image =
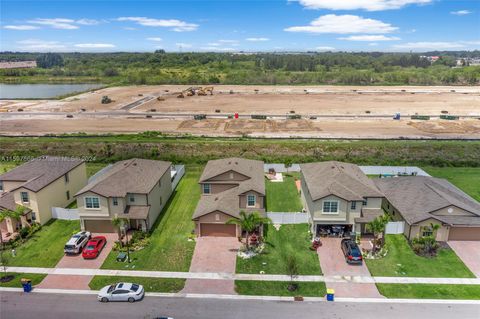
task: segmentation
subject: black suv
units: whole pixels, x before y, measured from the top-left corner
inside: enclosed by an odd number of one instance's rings
[[[362,256],[361,251],[356,242],[350,239],[343,239],[341,242],[341,247],[347,263],[351,264],[355,263],[356,264],[362,264]]]

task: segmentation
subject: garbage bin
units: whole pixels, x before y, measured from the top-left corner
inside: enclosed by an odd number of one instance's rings
[[[327,289],[327,301],[334,301],[334,289]]]
[[[26,293],[31,292],[32,288],[32,284],[30,279],[23,278],[22,277],[21,282],[23,289],[23,291],[26,292]]]

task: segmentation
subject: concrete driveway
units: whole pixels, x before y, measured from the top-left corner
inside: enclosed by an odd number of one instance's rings
[[[371,276],[369,271],[365,263],[358,265],[350,265],[346,263],[341,247],[341,238],[322,238],[322,246],[317,249],[318,254],[322,271],[325,276]],[[331,288],[335,290],[335,295],[339,297],[377,298],[381,298],[382,296],[378,291],[375,284],[353,283],[327,283],[327,288]]]
[[[230,273],[231,274],[235,273],[236,265],[236,255],[241,243],[239,243],[237,238],[231,237],[198,237],[190,269],[190,272]],[[220,294],[235,294],[234,284],[234,280],[215,280],[193,279],[187,279],[185,286],[182,292],[189,293]]]
[[[114,243],[118,238],[118,234],[107,233],[105,234],[92,234],[92,237],[99,236],[105,236],[107,240],[107,243],[97,258],[93,259],[83,259],[82,255],[64,255],[55,268],[74,268],[95,269],[99,269],[112,249]],[[89,289],[88,285],[93,276],[58,275],[57,275],[50,274],[46,276],[44,280],[38,285],[35,287],[42,288],[73,289]]]
[[[454,250],[457,255],[472,272],[473,272],[475,276],[480,278],[480,241],[449,241],[448,243],[450,247]]]

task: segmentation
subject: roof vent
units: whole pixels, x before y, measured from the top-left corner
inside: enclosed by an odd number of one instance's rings
[[[131,165],[136,166],[138,164],[135,162]]]

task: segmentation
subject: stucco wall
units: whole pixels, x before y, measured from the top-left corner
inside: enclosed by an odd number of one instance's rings
[[[172,193],[172,187],[170,175],[170,169],[168,169],[166,173],[161,177],[160,181],[160,185],[157,183],[148,195],[148,203],[151,207],[149,213],[148,228],[150,229],[154,224],[156,220],[165,206]]]
[[[264,201],[264,196],[258,193],[253,191],[249,191],[244,194],[239,196],[239,204],[241,209],[250,210],[260,210],[265,208]],[[252,195],[256,196],[256,205],[253,207],[247,207],[247,195]]]
[[[422,233],[422,227],[426,226],[430,226],[431,223],[440,225],[440,227],[437,231],[436,238],[437,241],[447,241],[448,239],[449,229],[451,229],[447,226],[442,226],[442,223],[434,219],[429,219],[417,224],[417,225],[411,225],[410,238],[408,239],[412,239],[416,237],[420,237]]]
[[[243,181],[248,179],[249,177],[246,176],[232,170],[227,172],[211,178],[207,181]],[[263,172],[260,173],[263,175]]]
[[[200,186],[200,192],[203,193],[203,184],[210,184],[211,194],[216,194],[232,188],[238,186],[238,184],[217,184],[205,183],[201,183]]]
[[[77,205],[80,217],[89,217],[85,219],[91,219],[91,217],[100,217],[103,219],[106,217],[110,217],[110,215],[108,199],[104,197],[94,193],[90,192],[85,192],[87,193],[82,194],[77,197]],[[90,209],[85,207],[85,197],[95,197],[99,198],[100,209],[93,209],[95,208]]]
[[[4,192],[7,192],[20,186],[25,183],[24,182],[24,181],[19,182],[13,181],[3,181],[3,186]]]
[[[458,216],[476,216],[472,213],[452,205],[451,206],[432,212],[433,215],[444,216],[449,216],[453,215]]]

